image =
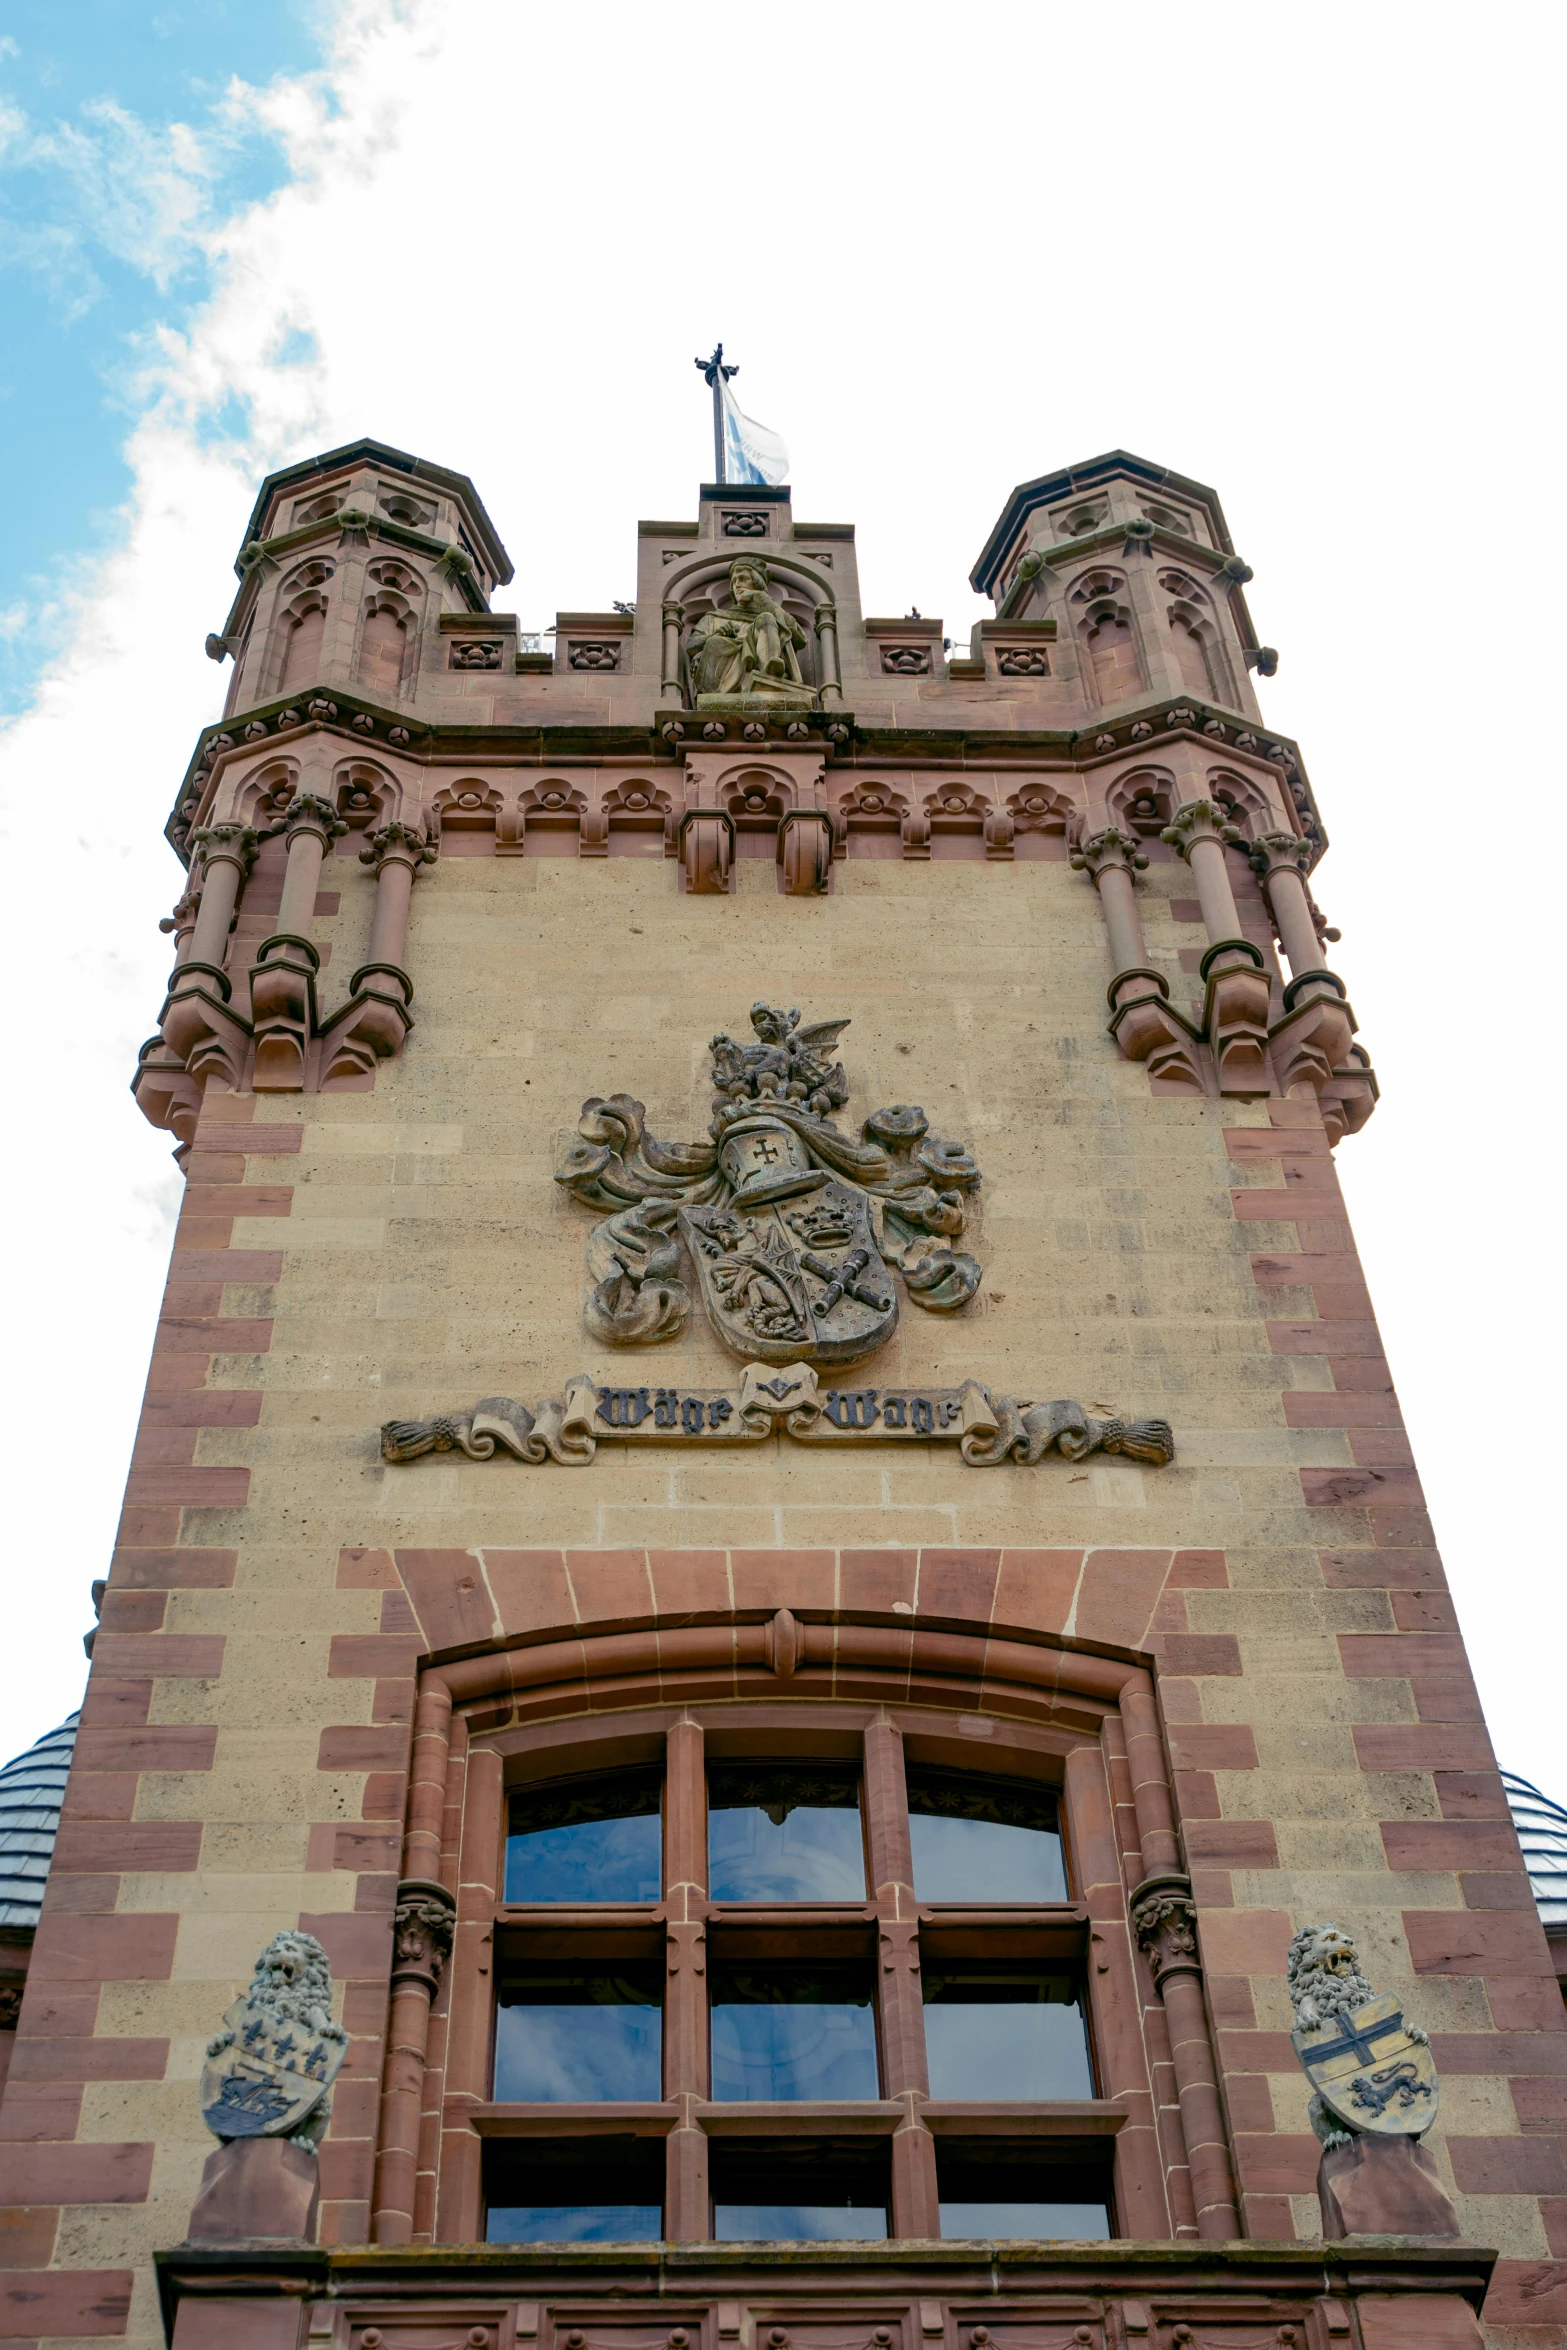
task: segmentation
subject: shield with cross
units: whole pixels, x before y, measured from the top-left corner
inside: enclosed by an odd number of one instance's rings
[[[1291,2040],[1314,2089],[1336,2117],[1352,2130],[1385,2136],[1422,2136],[1437,2117],[1439,2082],[1428,2044],[1410,2034],[1397,1994],[1383,1994],[1312,2029],[1295,2029]]]
[[[865,1193],[813,1165],[798,1135],[782,1121],[762,1114],[731,1123],[719,1149],[719,1168],[732,1190],[724,1205],[682,1207],[680,1227],[696,1266],[706,1309],[725,1344],[747,1359],[776,1363],[849,1364],[869,1353],[891,1335],[899,1316],[896,1289],[877,1242]]]

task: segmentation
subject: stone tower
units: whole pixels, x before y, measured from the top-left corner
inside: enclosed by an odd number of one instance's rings
[[[175,1138],[188,1189],[4,2102],[11,2335],[270,2350],[1125,2350],[1401,2350],[1564,2340],[1563,2004],[1451,1613],[1333,1171],[1377,1099],[1312,883],[1327,838],[1298,748],[1261,719],[1245,568],[1212,491],[1120,451],[1016,490],[972,574],[996,609],[960,650],[935,620],[863,614],[852,526],[796,521],[788,489],[703,488],[694,519],[641,522],[635,606],[567,613],[532,638],[491,605],[511,566],[468,480],[367,440],[269,478],[239,553],[227,703],[176,789],[168,836],[186,867],[168,993],[133,1079],[142,1110]]]

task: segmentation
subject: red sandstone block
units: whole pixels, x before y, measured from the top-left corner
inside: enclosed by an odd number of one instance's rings
[[[1446,1767],[1458,1771],[1476,1770],[1486,1773],[1499,1798],[1501,1792],[1487,1733],[1466,1725],[1402,1724],[1391,1725],[1363,1724],[1353,1727],[1357,1757],[1362,1771],[1425,1770],[1440,1772]],[[1499,1816],[1507,1816],[1505,1802]]]
[[[406,1793],[406,1777],[404,1771],[388,1773],[373,1773],[367,1778],[361,1805],[361,1818],[365,1820],[394,1820],[400,1823],[403,1818]]]
[[[1443,1590],[1405,1590],[1393,1590],[1391,1597],[1395,1626],[1402,1631],[1457,1632],[1458,1626],[1452,1601]]]
[[[132,1588],[232,1588],[237,1568],[238,1550],[192,1548],[161,1550],[119,1549],[113,1554],[110,1584]]]
[[[988,1624],[992,1616],[1002,1563],[1001,1549],[928,1547],[919,1552],[916,1608],[920,1618]]]
[[[12,2270],[0,2283],[0,2339],[12,2340],[80,2336],[122,2336],[127,2330],[134,2271],[125,2269]]]
[[[992,1620],[995,1626],[1058,1633],[1064,1628],[1080,1584],[1085,1555],[1081,1549],[1042,1549],[1010,1548],[1003,1551],[994,1600]]]
[[[234,1250],[198,1250],[176,1248],[171,1259],[171,1279],[226,1283],[268,1284],[281,1280],[283,1261],[282,1251]]]
[[[224,1183],[243,1183],[245,1175],[245,1161],[242,1154],[233,1150],[197,1146],[187,1161],[186,1182],[207,1186]]]
[[[26,2194],[40,2204],[137,2203],[147,2200],[154,2149],[151,2143],[78,2143],[66,2146],[30,2146],[24,2149],[0,2145],[0,2200],[16,2203]]]
[[[1304,1321],[1269,1320],[1266,1325],[1271,1349],[1277,1355],[1299,1354],[1372,1357],[1382,1355],[1381,1342],[1374,1324],[1316,1320]]]
[[[94,1649],[94,1666],[107,1672],[129,1675],[144,1673],[156,1678],[218,1679],[223,1669],[224,1635],[159,1633],[143,1634],[112,1632],[100,1629]]]
[[[1538,1915],[1504,1912],[1452,1911],[1402,1912],[1405,1934],[1415,1972],[1422,1974],[1442,1973],[1512,1977],[1555,1974]]]
[[[1243,1163],[1280,1159],[1316,1159],[1322,1162],[1322,1171],[1331,1175],[1332,1163],[1325,1134],[1319,1126],[1315,1131],[1308,1127],[1223,1129],[1227,1155],[1232,1162]]]
[[[1458,1880],[1461,1896],[1466,1906],[1476,1910],[1527,1909],[1533,1904],[1533,1893],[1528,1879],[1520,1870],[1509,1874],[1480,1871],[1459,1873]]]
[[[1567,2189],[1567,2159],[1556,2137],[1526,2136],[1464,2136],[1448,2133],[1447,2143],[1455,2180],[1461,2192],[1480,2194],[1523,2194],[1560,2193]]]
[[[167,1317],[159,1321],[154,1340],[155,1351],[162,1353],[262,1353],[270,1350],[273,1325],[272,1317],[228,1317],[211,1315]]]
[[[559,1626],[572,1627],[577,1619],[577,1604],[567,1574],[564,1553],[558,1550],[496,1550],[485,1547],[485,1571],[502,1630],[510,1636]],[[399,1590],[387,1593],[382,1616],[383,1634],[396,1628],[391,1620],[393,1613],[406,1611],[409,1628],[419,1629]]]
[[[839,1553],[839,1604],[844,1610],[888,1613],[900,1604],[906,1609],[912,1609],[915,1598],[919,1553],[914,1549],[891,1548],[883,1549],[846,1549]]]
[[[57,2207],[12,2206],[0,2208],[0,2270],[9,2271],[49,2264],[53,2254],[59,2216]]]
[[[136,1547],[177,1543],[180,1533],[180,1509],[174,1506],[128,1506],[123,1509],[117,1526],[116,1545]]]
[[[340,2203],[366,2201],[371,2193],[374,2150],[372,2141],[337,2141],[329,2138],[322,2146],[319,2159],[322,2197]]]
[[[1499,2030],[1508,2033],[1555,2034],[1563,2029],[1564,2013],[1560,1990],[1553,1973],[1548,1978],[1487,1976],[1485,1988],[1492,2019]]]
[[[650,1550],[646,1557],[654,1611],[660,1619],[680,1620],[703,1615],[728,1615],[731,1605],[728,1553],[721,1549]],[[571,1623],[568,1616],[556,1620]]]
[[[38,1928],[33,1960],[47,1977],[72,1981],[163,1980],[171,1974],[178,1923],[178,1915],[165,1913],[51,1917],[46,1911]]]
[[[80,1717],[81,1724],[93,1727],[125,1727],[145,1724],[149,1719],[153,1685],[150,1679],[134,1681],[114,1681],[94,1675],[83,1700]]]
[[[1545,2231],[1548,2249],[1555,2258],[1560,2259],[1567,2255],[1567,2198],[1540,2198],[1539,2208]]]
[[[1351,1394],[1339,1391],[1287,1390],[1282,1395],[1286,1425],[1295,1428],[1401,1428],[1401,1413],[1392,1393]]]
[[[1481,2315],[1487,2328],[1522,2327],[1533,2329],[1524,2339],[1540,2345],[1542,2350],[1556,2350],[1562,2336],[1553,2330],[1567,2326],[1567,2272],[1560,2262],[1505,2258],[1496,2262]],[[1368,2346],[1368,2350],[1380,2350],[1380,2346]]]
[[[1467,2075],[1567,2077],[1567,2014],[1563,2014],[1555,2031],[1547,2032],[1432,2033],[1431,2046],[1439,2074]]]
[[[1434,1773],[1434,1781],[1443,1817],[1456,1820],[1480,1818],[1500,1821],[1510,1819],[1510,1809],[1500,1777],[1494,1766],[1469,1772],[1438,1770]],[[1486,1760],[1490,1762],[1488,1738]]]
[[[1354,2305],[1365,2350],[1480,2350],[1481,2336],[1468,2302],[1455,2293],[1431,2294],[1400,2291],[1396,2294],[1358,2293]]]
[[[1557,2132],[1567,2129],[1567,2078],[1534,2076],[1510,2079],[1509,2085],[1520,2126],[1526,2132]]]
[[[1259,1287],[1298,1286],[1341,1275],[1356,1264],[1356,1260],[1341,1249],[1328,1250],[1304,1248],[1296,1251],[1253,1251],[1249,1260],[1254,1283]]]
[[[377,1725],[390,1724],[410,1724],[413,1719],[417,1697],[417,1681],[411,1677],[406,1679],[379,1679],[375,1682],[372,1699],[372,1722]]]
[[[1227,1870],[1193,1866],[1189,1874],[1193,1897],[1201,1911],[1228,1909],[1235,1907],[1232,1874]]]
[[[1297,2067],[1298,2062],[1288,2033],[1251,2030],[1224,2030],[1219,2035],[1221,2061],[1227,2079],[1232,2071],[1291,2075]]]
[[[1421,1497],[1418,1477],[1411,1468],[1370,1468],[1302,1468],[1298,1472],[1305,1501],[1308,1507],[1349,1508],[1386,1499],[1415,1502]]]
[[[1488,1868],[1522,1873],[1516,1837],[1509,1822],[1481,1820],[1403,1820],[1381,1823],[1381,1834],[1389,1864],[1393,1869],[1450,1870]]]
[[[189,1186],[186,1195],[186,1213],[205,1222],[221,1220],[228,1222],[237,1217],[288,1216],[291,1212],[293,1186],[234,1183],[230,1184]],[[193,1236],[187,1241],[185,1237],[185,1220],[183,1214],[179,1229],[183,1245],[197,1245]],[[210,1245],[223,1246],[228,1236],[226,1232],[223,1240]]]
[[[100,1637],[108,1633],[155,1633],[161,1631],[166,1613],[168,1593],[164,1590],[138,1591],[111,1588],[102,1595],[99,1618]]]
[[[1195,1681],[1161,1674],[1159,1686],[1160,1709],[1166,1724],[1199,1725],[1204,1717],[1199,1686]]]
[[[1178,1771],[1223,1771],[1254,1769],[1259,1766],[1254,1734],[1249,1724],[1183,1725],[1169,1727],[1169,1737],[1172,1759]]]
[[[201,1821],[99,1822],[61,1821],[52,1869],[63,1872],[116,1868],[125,1871],[188,1872],[198,1867],[203,1830]]]
[[[1484,1716],[1472,1678],[1466,1670],[1449,1675],[1410,1676],[1410,1688],[1418,1718],[1423,1721],[1482,1723]]]
[[[785,1604],[796,1611],[829,1612],[837,1605],[837,1554],[829,1549],[796,1548],[780,1550],[737,1549],[730,1553],[730,1565],[736,1610],[774,1609]]]
[[[1387,1633],[1383,1634],[1341,1633],[1337,1636],[1343,1672],[1350,1678],[1408,1678],[1418,1675],[1446,1674],[1462,1668],[1464,1660],[1461,1640],[1456,1635]]]
[[[1285,1187],[1249,1187],[1230,1192],[1234,1216],[1240,1221],[1297,1222],[1298,1218],[1332,1219],[1341,1213],[1342,1203],[1338,1192],[1287,1180]],[[227,1210],[231,1214],[243,1211]]]
[[[139,1785],[138,1775],[131,1773],[107,1773],[86,1771],[78,1766],[71,1771],[62,1808],[62,1818],[128,1820],[133,1816]],[[77,1743],[79,1748],[83,1734],[79,1731]]]
[[[1196,1819],[1220,1819],[1223,1815],[1223,1807],[1219,1800],[1216,1781],[1210,1773],[1184,1773],[1178,1770],[1174,1774],[1177,1817],[1183,1822]]]
[[[65,2082],[15,2080],[14,2085],[8,2078],[4,2103],[0,2110],[0,2139],[17,2145],[73,2140],[80,2123],[82,2087]],[[39,2201],[58,2200],[40,2195]]]
[[[1144,1646],[1150,1618],[1161,1594],[1174,1554],[1166,1548],[1114,1549],[1106,1547],[1089,1549],[1084,1556],[1074,1628],[1078,1637],[1129,1647]],[[1172,1670],[1187,1669],[1176,1663]]]
[[[156,1420],[150,1420],[144,1415],[133,1445],[132,1466],[138,1469],[194,1463],[198,1428],[161,1424]]]
[[[44,1915],[51,1916],[66,1914],[95,1915],[112,1913],[118,1906],[121,1879],[118,1873],[51,1873],[43,1898]]]
[[[470,1551],[451,1549],[399,1549],[395,1560],[420,1624],[427,1648],[436,1651],[492,1639],[496,1630],[494,1608],[477,1560]]]
[[[171,1467],[132,1468],[127,1484],[128,1502],[133,1505],[184,1507],[235,1508],[247,1505],[251,1472],[246,1467]]]
[[[400,1583],[396,1589],[382,1592],[379,1627],[383,1635],[413,1636],[416,1640],[422,1638],[419,1623]],[[491,1569],[491,1586],[494,1591],[493,1560],[487,1556],[487,1563]],[[512,1629],[502,1612],[503,1628]],[[502,1605],[497,1594],[497,1606]]]
[[[1293,1927],[1288,1911],[1254,1909],[1215,1913],[1200,1919],[1200,1937],[1205,1970],[1232,1975],[1284,1975]]]
[[[401,1582],[390,1550],[358,1547],[343,1547],[339,1552],[336,1583],[338,1589],[402,1589]]]
[[[1247,2032],[1255,2027],[1255,2006],[1249,1978],[1216,1976],[1211,1970],[1206,1978],[1210,2009],[1217,2028]]]
[[[1205,1861],[1236,1869],[1274,1869],[1280,1865],[1273,1822],[1265,1820],[1198,1820],[1186,1824],[1185,1839],[1188,1856],[1192,1862]]]
[[[1237,2131],[1234,2141],[1237,2169],[1245,2191],[1285,2195],[1313,2193],[1322,2151],[1315,2136],[1274,2132],[1260,2136]]]
[[[319,1736],[317,1770],[363,1771],[405,1768],[409,1744],[407,1730],[400,1725],[372,1726],[351,1725],[324,1728]]]
[[[393,1638],[378,1634],[364,1635],[337,1634],[332,1637],[329,1647],[329,1678],[374,1678],[389,1675],[405,1678],[412,1672],[420,1652],[418,1638]]]
[[[143,1407],[142,1431],[162,1427],[194,1430],[214,1426],[253,1426],[259,1423],[262,1400],[261,1390],[206,1388],[147,1397]]]
[[[574,1550],[566,1554],[566,1569],[579,1621],[605,1625],[643,1620],[653,1613],[652,1585],[648,1575],[646,1551],[636,1549]]]
[[[371,1914],[336,1912],[300,1915],[300,1927],[320,1940],[327,1951],[334,1977],[383,1982],[389,1976],[392,1950],[391,1918],[388,1913]]]
[[[80,1771],[196,1771],[211,1769],[218,1732],[212,1725],[155,1725],[135,1730],[81,1732],[77,1737],[72,1785]]]
[[[247,1157],[297,1155],[302,1149],[303,1127],[299,1125],[260,1125],[252,1124],[242,1137],[235,1137],[235,1146]]]
[[[1238,1677],[1244,1672],[1236,1637],[1226,1634],[1161,1634],[1148,1643],[1159,1664],[1160,1670],[1193,1677]]]
[[[1229,1588],[1226,1554],[1220,1550],[1198,1550],[1188,1549],[1175,1552],[1167,1579],[1167,1589],[1194,1589]]]
[[[1350,1448],[1355,1466],[1363,1468],[1413,1468],[1413,1451],[1408,1439],[1400,1429],[1384,1428],[1371,1431],[1355,1431],[1350,1433]]]
[[[84,2084],[91,2081],[162,2080],[166,2072],[169,2047],[168,2039],[53,2035],[18,2037],[7,2083]]]

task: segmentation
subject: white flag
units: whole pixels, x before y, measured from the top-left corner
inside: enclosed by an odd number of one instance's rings
[[[739,409],[726,378],[722,388],[726,480],[732,484],[780,485],[788,480],[788,453],[779,435],[751,419]]]

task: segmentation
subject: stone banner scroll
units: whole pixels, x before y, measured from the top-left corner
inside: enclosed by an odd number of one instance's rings
[[[1032,1465],[1052,1450],[1075,1462],[1097,1451],[1162,1466],[1174,1459],[1174,1439],[1166,1421],[1095,1418],[1072,1400],[1020,1404],[970,1380],[957,1388],[820,1387],[814,1367],[800,1362],[780,1367],[755,1362],[744,1365],[738,1387],[720,1391],[687,1390],[671,1385],[606,1386],[584,1373],[566,1382],[564,1396],[529,1407],[508,1397],[485,1397],[469,1411],[420,1421],[388,1421],[380,1431],[383,1458],[403,1464],[433,1452],[457,1451],[478,1460],[504,1453],[524,1462],[588,1465],[601,1442],[716,1446],[755,1445],[780,1434],[813,1445],[954,1442],[966,1464],[983,1467],[1012,1462]]]

